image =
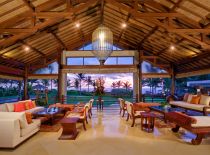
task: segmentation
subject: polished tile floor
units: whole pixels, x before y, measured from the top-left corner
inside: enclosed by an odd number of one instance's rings
[[[84,131],[80,123],[78,126],[80,133],[75,141],[63,140],[57,140],[61,133],[61,130],[55,133],[51,132],[40,132],[35,135],[14,150],[0,149],[0,155],[68,155],[86,155],[84,154],[93,155],[147,155],[183,155],[210,155],[210,136],[203,140],[202,144],[198,146],[194,146],[189,143],[191,138],[195,135],[190,133],[183,130],[176,134],[172,133],[169,128],[155,128],[154,133],[147,133],[140,130],[139,120],[134,128],[130,128],[131,122],[126,122],[124,118],[120,118],[118,109],[106,109],[102,112],[97,112],[95,109],[93,112],[94,114],[92,120],[89,120],[89,124],[87,126],[87,131]]]

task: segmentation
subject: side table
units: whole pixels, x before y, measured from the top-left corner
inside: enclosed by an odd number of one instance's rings
[[[149,112],[145,112],[141,113],[141,130],[144,130],[148,132],[153,132],[154,128],[155,117],[156,118],[157,117],[156,114]]]
[[[59,140],[75,140],[78,134],[78,132],[76,128],[76,123],[78,122],[79,118],[75,118],[77,117],[73,118],[63,118],[60,122],[63,128],[63,130],[61,136],[60,135]]]

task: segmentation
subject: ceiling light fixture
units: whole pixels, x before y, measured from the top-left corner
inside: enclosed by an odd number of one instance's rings
[[[80,27],[80,24],[78,23],[77,22],[75,26],[78,28]]]
[[[170,47],[171,50],[174,50],[175,48],[172,44]]]
[[[126,22],[125,24],[124,22],[122,25],[122,28],[126,28],[127,26]]]
[[[29,51],[30,49],[30,47],[26,46],[24,48],[25,51]]]

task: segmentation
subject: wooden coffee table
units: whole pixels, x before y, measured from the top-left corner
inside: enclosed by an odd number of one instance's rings
[[[42,119],[42,117],[46,118],[46,120],[50,122],[51,126],[52,124],[53,126],[56,115],[60,114],[64,114],[65,110],[62,108],[53,107],[51,108],[45,108],[44,110],[34,113],[33,114],[34,117],[36,118],[41,117]]]
[[[154,111],[159,113],[163,115],[156,118],[158,118],[165,121],[166,122],[165,118],[166,114],[166,113],[171,112],[176,112],[174,111],[179,112],[185,113],[184,112],[186,111],[184,109],[178,108],[167,107],[159,106],[153,106],[149,107],[151,111]]]
[[[60,135],[59,140],[75,140],[78,134],[78,132],[76,126],[77,121],[78,123],[79,118],[73,117],[71,118],[63,118],[60,122],[63,128],[63,130],[61,136]]]

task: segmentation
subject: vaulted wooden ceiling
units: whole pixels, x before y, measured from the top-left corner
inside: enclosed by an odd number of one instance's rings
[[[208,68],[210,68],[210,0],[118,0],[0,0],[0,72],[5,73],[12,73],[21,75],[24,71],[25,66],[29,66],[32,70],[44,66],[53,61],[57,58],[62,49],[73,50],[91,42],[91,37],[92,33],[101,23],[102,16],[105,25],[111,29],[114,35],[114,43],[119,46],[125,49],[135,49],[143,51],[145,56],[155,56],[155,62],[161,64],[169,64],[174,66],[177,73],[181,73]],[[127,24],[127,28],[122,28],[123,23]],[[80,24],[79,29],[74,25],[78,23]],[[173,50],[169,49],[172,45],[176,48]],[[29,46],[29,50],[24,49]]]

